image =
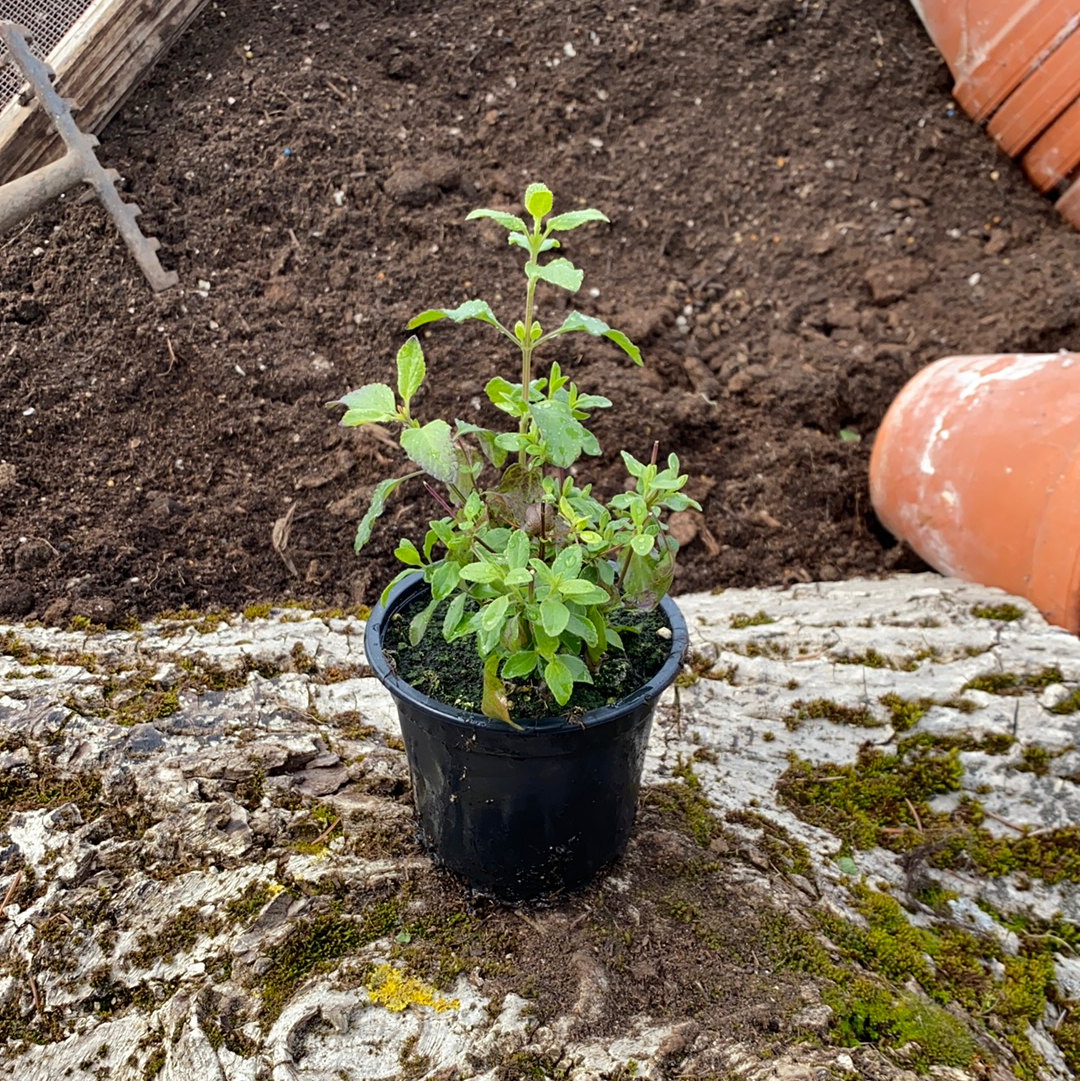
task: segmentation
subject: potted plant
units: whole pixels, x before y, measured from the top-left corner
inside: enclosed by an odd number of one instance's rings
[[[575,331],[610,340],[640,366],[640,351],[628,338],[599,319],[572,310],[557,327],[545,330],[537,320],[536,293],[541,286],[577,292],[583,273],[565,257],[541,258],[561,245],[556,235],[608,218],[593,208],[552,215],[553,193],[538,182],[527,187],[523,204],[529,220],[493,209],[474,209],[465,220],[489,219],[507,230],[509,243],[525,251],[523,316],[512,327],[501,323],[487,303],[475,298],[455,308],[424,310],[407,324],[413,330],[441,319],[482,321],[510,343],[520,375],[516,383],[497,375],[485,387],[490,404],[511,419],[504,431],[460,421],[414,418],[413,403],[427,372],[420,339],[410,336],[397,353],[397,387],[372,383],[341,397],[342,425],[398,425],[401,449],[416,469],[377,484],[354,545],[360,552],[393,491],[420,477],[438,513],[420,544],[403,538],[394,553],[406,568],[388,585],[366,625],[365,647],[369,663],[396,702],[412,780],[420,838],[436,861],[462,874],[480,891],[511,901],[583,884],[624,851],[634,818],[646,744],[657,699],[680,669],[687,639],[685,624],[669,597],[677,546],[662,521],[662,512],[701,507],[682,492],[686,479],[674,454],[658,465],[656,445],[645,462],[623,450],[632,485],[603,503],[577,472],[578,461],[601,450],[587,423],[592,412],[612,405],[608,398],[579,391],[553,359],[543,374],[535,366],[537,352]]]

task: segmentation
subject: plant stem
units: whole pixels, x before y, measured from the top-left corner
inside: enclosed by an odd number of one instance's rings
[[[455,518],[456,512],[429,483],[425,481],[424,487],[428,493],[447,513],[451,518]]]
[[[524,335],[521,343],[522,363],[522,403],[524,411],[519,423],[519,432],[523,435],[527,432],[529,423],[528,409],[530,398],[531,366],[531,357],[533,345],[531,338],[531,330],[533,319],[534,297],[537,278],[529,278],[527,285],[526,303],[523,323],[524,327]],[[523,448],[519,453],[519,466],[525,468],[525,452]],[[535,262],[534,255],[531,261]]]

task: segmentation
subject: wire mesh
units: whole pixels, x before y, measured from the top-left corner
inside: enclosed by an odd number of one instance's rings
[[[94,0],[0,0],[0,19],[18,23],[34,37],[33,49],[39,56],[48,57],[83,13],[92,6]],[[6,107],[12,98],[17,95],[25,83],[20,71],[8,61],[8,50],[0,40],[0,110]]]

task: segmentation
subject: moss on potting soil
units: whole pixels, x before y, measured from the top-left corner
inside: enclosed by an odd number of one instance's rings
[[[610,620],[620,634],[626,650],[609,649],[593,675],[593,684],[575,683],[572,696],[566,707],[559,707],[537,674],[519,681],[507,681],[511,716],[517,721],[564,714],[570,719],[587,711],[614,704],[645,683],[662,667],[670,652],[670,639],[657,632],[669,627],[663,613],[658,609],[648,612],[623,610]],[[414,647],[408,640],[409,620],[426,606],[423,597],[389,619],[382,648],[401,679],[422,693],[466,712],[481,713],[484,668],[472,635],[447,643],[441,631],[447,600],[438,606],[421,641]]]

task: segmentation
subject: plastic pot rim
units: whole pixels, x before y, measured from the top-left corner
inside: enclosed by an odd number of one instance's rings
[[[381,600],[371,611],[365,626],[364,647],[367,661],[376,677],[394,697],[417,703],[442,721],[466,733],[483,730],[512,735],[515,740],[548,735],[557,730],[566,730],[570,722],[562,714],[527,720],[521,732],[513,730],[503,721],[477,713],[459,709],[419,691],[400,677],[390,665],[382,649],[384,629],[390,619],[414,593],[428,588],[421,571],[405,578],[392,588],[384,605]],[[587,711],[571,723],[575,729],[589,729],[598,727],[627,714],[657,698],[673,682],[683,663],[689,639],[685,620],[671,596],[665,596],[658,606],[667,619],[671,632],[668,656],[661,668],[642,685],[615,703]]]

